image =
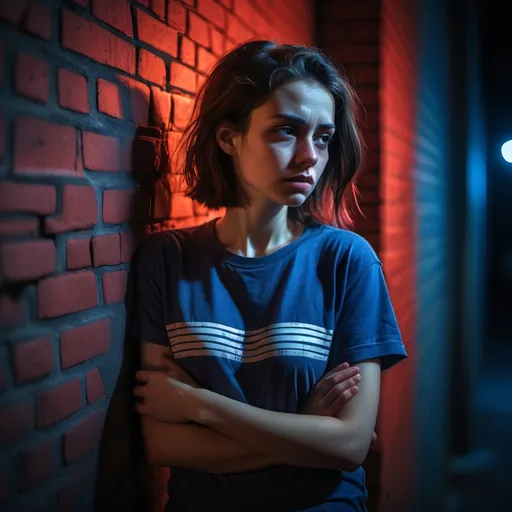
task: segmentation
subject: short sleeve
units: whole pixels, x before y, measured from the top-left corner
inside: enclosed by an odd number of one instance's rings
[[[132,324],[132,335],[141,340],[162,345],[169,345],[169,340],[167,335],[165,323],[163,290],[164,274],[162,266],[163,262],[161,246],[157,240],[148,239],[141,246],[134,257],[135,303],[135,309]]]
[[[389,368],[407,356],[385,281],[380,261],[375,261],[360,270],[348,280],[337,324],[335,330],[330,364],[331,368],[345,361],[352,364],[369,359],[380,358],[382,371]]]

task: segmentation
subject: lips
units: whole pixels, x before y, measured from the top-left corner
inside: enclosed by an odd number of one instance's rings
[[[314,184],[314,180],[312,176],[306,175],[300,175],[290,178],[288,178],[284,181],[295,183],[306,183],[312,185]]]

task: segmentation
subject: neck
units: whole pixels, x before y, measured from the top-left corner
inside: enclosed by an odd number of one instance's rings
[[[260,209],[256,205],[247,208],[227,209],[225,216],[216,223],[217,238],[227,249],[236,254],[248,257],[260,257],[270,254],[287,245],[300,236],[303,230],[302,226],[295,224],[288,219],[288,207],[280,206],[272,211]]]

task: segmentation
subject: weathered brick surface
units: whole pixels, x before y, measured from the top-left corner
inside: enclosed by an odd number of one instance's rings
[[[196,89],[221,55],[239,41],[256,36],[278,39],[291,36],[298,42],[313,43],[313,21],[311,0],[302,0],[292,9],[282,0],[269,9],[264,2],[248,0],[63,0],[41,1],[20,0],[0,3],[0,23],[8,30],[0,31],[0,84],[5,98],[0,118],[0,275],[7,288],[0,293],[0,327],[6,338],[0,371],[0,446],[9,452],[0,463],[0,502],[10,510],[78,510],[84,508],[82,501],[91,494],[95,483],[94,452],[98,450],[105,415],[119,372],[118,360],[126,322],[125,300],[129,282],[129,265],[140,237],[135,229],[148,221],[138,208],[140,198],[130,175],[132,142],[136,126],[155,120],[167,131],[163,136],[173,150],[190,118]],[[167,220],[145,231],[192,225],[207,219],[209,211],[185,197],[176,180],[172,180],[174,190]],[[126,430],[117,435],[120,446],[113,460],[127,461]],[[127,493],[124,510],[130,510],[131,498]],[[178,168],[177,156],[172,157],[172,169]],[[150,118],[150,105],[159,112]]]

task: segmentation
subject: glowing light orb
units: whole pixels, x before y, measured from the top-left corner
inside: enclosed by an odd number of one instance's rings
[[[512,163],[512,140],[508,140],[502,145],[501,152],[503,157],[506,162],[511,163]]]

